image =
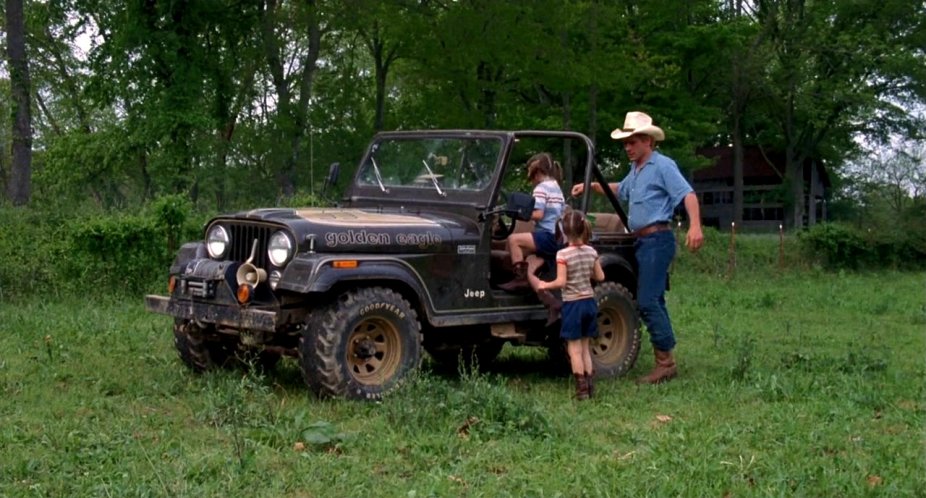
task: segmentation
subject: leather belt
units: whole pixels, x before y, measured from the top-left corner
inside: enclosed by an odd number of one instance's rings
[[[634,233],[638,238],[647,236],[657,232],[663,231],[667,231],[671,229],[670,224],[666,222],[660,222],[656,223],[653,223],[635,231]]]

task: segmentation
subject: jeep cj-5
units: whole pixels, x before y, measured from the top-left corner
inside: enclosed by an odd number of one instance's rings
[[[168,296],[146,295],[147,310],[172,316],[175,346],[183,362],[196,371],[235,364],[272,366],[284,355],[298,358],[305,382],[318,395],[377,400],[420,364],[423,347],[439,365],[455,367],[460,360],[488,365],[506,344],[548,347],[556,360],[566,362],[558,324],[547,326],[547,311],[534,293],[507,293],[497,286],[513,277],[505,241],[513,232],[531,230],[530,214],[533,207],[523,161],[541,150],[561,156],[569,183],[562,185],[567,193],[572,182],[607,184],[596,162],[594,146],[586,136],[575,132],[451,130],[380,133],[374,137],[336,208],[263,208],[215,217],[205,225],[203,240],[183,244],[169,270]],[[610,190],[592,200],[588,187],[582,197],[567,201],[593,220],[592,244],[598,252],[607,279],[595,286],[600,336],[593,343],[593,359],[597,376],[621,376],[634,365],[640,346],[640,326],[634,303],[636,265],[633,255],[634,236],[625,229],[626,215]],[[556,268],[547,268],[545,279],[553,279]],[[337,167],[333,165],[328,182],[336,180]],[[592,202],[603,206],[590,213]]]

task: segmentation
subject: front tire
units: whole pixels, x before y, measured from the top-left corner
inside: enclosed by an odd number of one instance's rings
[[[416,313],[402,296],[390,289],[375,287],[344,292],[332,305],[309,314],[299,346],[300,364],[304,379],[309,388],[321,397],[345,397],[351,399],[381,399],[384,394],[398,385],[408,372],[418,367],[421,359],[421,335]]]
[[[176,319],[173,327],[175,347],[181,360],[192,370],[199,373],[218,368],[228,366],[234,357],[234,350],[227,343],[214,339],[214,330],[210,327],[202,327],[189,320]]]

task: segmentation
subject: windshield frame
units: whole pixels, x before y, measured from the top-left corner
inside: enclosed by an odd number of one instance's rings
[[[451,129],[447,130],[390,131],[377,133],[368,146],[356,170],[351,184],[345,192],[344,201],[354,206],[396,206],[405,207],[425,205],[436,208],[440,207],[467,206],[475,209],[474,214],[490,209],[499,199],[500,184],[507,168],[519,166],[509,164],[514,145],[519,139],[533,137],[576,140],[585,146],[587,152],[584,179],[575,179],[588,185],[594,181],[607,185],[606,181],[596,163],[595,146],[591,139],[579,132],[560,130],[517,130],[513,131]],[[455,190],[443,197],[435,188],[421,188],[395,187],[384,193],[378,184],[365,184],[358,181],[363,166],[369,159],[378,144],[388,140],[416,138],[497,139],[502,140],[502,147],[490,180],[484,189],[476,191]],[[626,215],[612,192],[605,192],[607,198],[626,225]],[[590,188],[586,188],[584,195],[577,199],[580,208],[584,213],[588,208]]]
[[[462,204],[483,208],[487,206],[495,192],[501,169],[507,158],[513,136],[507,132],[476,130],[424,130],[414,131],[382,132],[376,135],[367,148],[355,172],[352,183],[345,195],[351,202],[374,200],[390,203],[410,204],[423,203]],[[490,164],[483,164],[486,175],[479,184],[472,188],[462,188],[441,184],[437,189],[429,175],[423,175],[423,180],[413,184],[403,184],[399,182],[384,181],[385,192],[376,180],[371,181],[365,177],[368,173],[366,167],[385,143],[400,141],[437,140],[441,139],[468,141],[485,140],[498,141],[499,145],[495,157]],[[387,176],[383,162],[376,160],[382,176]],[[426,157],[418,159],[417,167],[424,168],[420,161]]]

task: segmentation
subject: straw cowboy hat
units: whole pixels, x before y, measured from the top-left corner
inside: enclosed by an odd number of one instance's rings
[[[622,140],[634,134],[644,134],[653,137],[655,141],[662,141],[666,138],[662,129],[652,124],[652,117],[642,112],[632,111],[627,113],[625,119],[623,127],[616,129],[611,133],[611,137],[616,140]]]

